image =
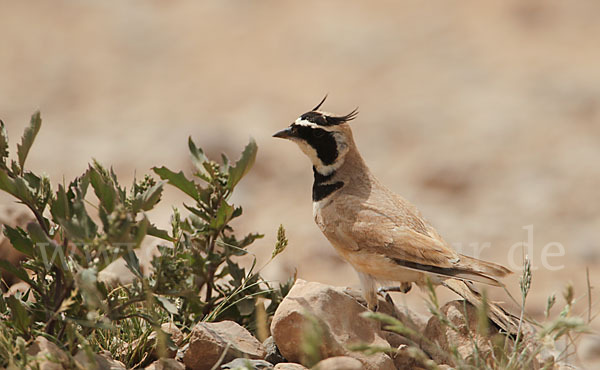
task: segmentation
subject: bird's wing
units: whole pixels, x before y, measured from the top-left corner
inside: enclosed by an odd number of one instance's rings
[[[337,229],[346,236],[346,240],[352,240],[356,245],[348,247],[352,249],[359,249],[383,255],[396,261],[443,268],[451,268],[456,266],[460,259],[460,255],[444,242],[435,232],[429,233],[429,227],[413,210],[407,208],[401,209],[381,209],[381,206],[353,197],[349,197],[335,206],[338,222]]]
[[[344,202],[340,202],[335,206],[336,217],[338,221],[336,229],[341,238],[349,244],[347,248],[354,250],[360,250],[384,256],[400,266],[409,269],[457,279],[477,281],[482,283],[499,286],[503,285],[492,276],[505,276],[510,271],[500,266],[460,255],[448,245],[430,225],[425,221],[414,207],[402,199],[390,203],[382,208],[381,201],[374,202],[350,196],[346,198]]]

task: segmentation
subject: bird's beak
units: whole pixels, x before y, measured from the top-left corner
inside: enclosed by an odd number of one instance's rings
[[[284,129],[273,134],[273,137],[287,139],[293,136],[292,133],[291,128],[287,127],[289,128]]]

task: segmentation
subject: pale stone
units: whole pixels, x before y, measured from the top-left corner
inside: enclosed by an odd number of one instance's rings
[[[307,368],[300,364],[294,363],[290,363],[284,362],[286,363],[280,363],[275,365],[274,370],[307,370]]]
[[[61,370],[67,368],[69,363],[69,359],[66,353],[55,344],[44,337],[38,336],[32,344],[27,348],[27,355],[35,357],[35,362],[39,367],[40,370]]]
[[[330,287],[319,283],[297,280],[295,284],[277,309],[271,325],[271,332],[282,355],[289,361],[296,362],[310,366],[313,359],[308,358],[303,350],[303,345],[306,338],[313,333],[317,354],[320,359],[339,356],[348,356],[356,358],[363,364],[363,368],[369,370],[394,370],[395,366],[391,358],[383,353],[367,355],[361,352],[354,352],[348,348],[354,345],[364,344],[382,347],[390,347],[383,334],[378,323],[360,316],[367,309],[341,288]]]
[[[98,354],[94,354],[91,359],[90,359],[85,351],[80,351],[74,356],[74,360],[78,363],[78,365],[85,369],[96,370],[126,370],[125,366],[122,362],[112,359],[110,352],[105,352]]]
[[[225,363],[239,357],[254,359],[263,359],[266,355],[265,349],[259,341],[255,338],[244,328],[232,321],[224,321],[215,323],[202,322],[197,324],[192,331],[189,346],[184,355],[184,362],[187,367],[193,370],[209,370],[216,364],[224,351],[227,351],[223,361]]]
[[[145,368],[145,370],[185,370],[185,365],[173,359],[169,358],[165,359],[160,359],[154,362]]]
[[[362,370],[363,366],[362,362],[353,357],[343,356],[338,356],[334,357],[331,357],[321,361],[311,369],[316,370]]]

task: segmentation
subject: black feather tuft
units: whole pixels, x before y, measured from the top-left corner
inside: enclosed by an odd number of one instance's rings
[[[342,124],[354,119],[358,114],[358,107],[348,114],[343,116],[339,116],[327,115],[320,112],[315,111],[311,111],[303,114],[300,118],[316,124],[320,126],[332,126]]]
[[[346,115],[342,116],[325,116],[327,121],[329,125],[336,125],[345,123],[354,119],[355,119],[358,114],[358,107],[353,110],[353,111]]]
[[[312,111],[317,111],[325,101],[327,99],[328,95],[329,94],[326,94],[319,104],[314,108],[313,107]]]

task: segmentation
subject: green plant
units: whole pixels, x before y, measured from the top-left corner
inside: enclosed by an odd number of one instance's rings
[[[48,178],[29,171],[25,166],[28,153],[41,126],[41,118],[38,112],[33,115],[17,149],[17,159],[9,162],[8,139],[4,125],[0,120],[0,189],[12,195],[32,212],[36,220],[24,228],[4,226],[3,230],[13,246],[29,258],[18,267],[0,260],[0,268],[10,272],[30,285],[28,292],[0,299],[0,366],[27,363],[23,349],[41,334],[72,354],[80,350],[115,349],[136,338],[140,338],[135,345],[115,356],[132,366],[144,364],[149,343],[143,339],[156,330],[159,349],[173,345],[160,329],[161,322],[173,321],[185,331],[199,320],[231,319],[252,328],[254,324],[256,299],[269,299],[268,313],[272,314],[292,283],[275,288],[261,278],[254,265],[246,271],[234,259],[248,253],[246,248],[263,235],[251,233],[238,240],[229,222],[242,214],[242,208],[233,206],[229,201],[235,187],[253,165],[258,148],[252,139],[236,163],[231,164],[225,155],[221,165],[208,159],[190,138],[189,147],[195,168],[194,178],[202,183],[188,180],[182,171],[176,173],[164,167],[152,168],[163,181],[157,181],[148,174],[127,189],[120,184],[115,173],[94,161],[85,173],[54,191]],[[191,213],[185,218],[174,208],[170,233],[153,225],[146,214],[160,202],[165,182],[175,186],[191,198],[194,205],[183,205]],[[110,284],[98,279],[99,273],[118,258],[123,258],[133,277],[128,284]],[[135,253],[149,235],[162,240],[158,255],[152,261],[153,270],[144,274]],[[282,250],[287,242],[281,227],[277,247]]]
[[[239,318],[242,324],[249,325],[254,321],[255,299],[258,295],[277,303],[278,297],[271,294],[274,290],[254,272],[255,264],[247,271],[234,261],[233,257],[247,254],[246,247],[264,235],[251,233],[238,240],[229,222],[242,214],[242,208],[231,205],[229,199],[235,187],[254,162],[257,148],[252,140],[244,150],[239,161],[232,165],[226,155],[222,155],[222,165],[208,159],[190,138],[188,144],[195,170],[193,174],[194,178],[202,182],[205,186],[186,178],[183,172],[176,173],[165,167],[152,168],[157,175],[189,196],[194,203],[193,205],[183,204],[191,214],[183,220],[176,209],[172,224],[172,234],[175,240],[173,248],[160,246],[161,258],[154,259],[153,264],[157,275],[168,277],[156,285],[162,290],[180,297],[183,311],[187,316],[177,315],[177,320],[183,324],[188,325],[201,319],[211,321],[220,318]],[[272,313],[277,304],[269,306],[267,311]],[[203,297],[197,294],[203,291]]]

